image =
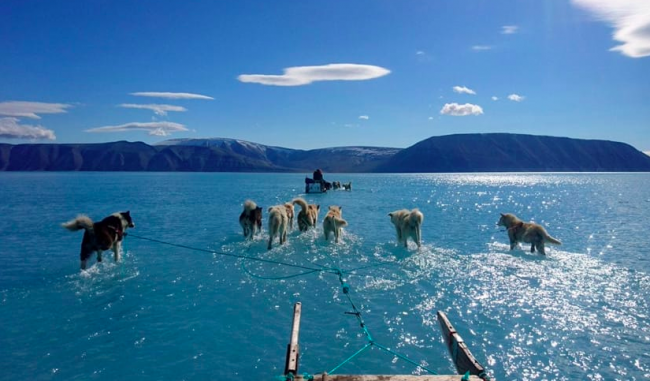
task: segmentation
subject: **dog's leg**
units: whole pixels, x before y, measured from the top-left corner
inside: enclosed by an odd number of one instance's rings
[[[417,227],[416,225],[416,242],[419,249],[421,246],[421,232],[419,224]]]
[[[546,255],[545,252],[545,246],[543,240],[536,244],[536,245],[538,252],[542,254],[542,255]]]
[[[102,252],[103,251],[99,250],[97,252],[97,262],[102,262]]]
[[[340,230],[338,227],[335,227],[334,233],[335,235],[335,243],[338,243],[339,242]]]
[[[114,260],[115,262],[119,262],[121,258],[121,244],[119,241],[115,243],[113,247],[114,255]]]
[[[87,266],[87,259],[82,259],[80,263],[80,268],[81,270],[85,270]]]
[[[531,243],[531,250],[530,248],[531,253],[534,253],[535,251],[535,243],[533,243],[535,242]]]
[[[269,238],[268,247],[267,245],[267,250],[271,250],[272,246],[273,236],[274,235],[270,234]]]

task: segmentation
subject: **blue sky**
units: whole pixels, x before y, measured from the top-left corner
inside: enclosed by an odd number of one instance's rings
[[[431,136],[464,133],[508,132],[624,141],[645,152],[650,150],[650,0],[413,0],[207,1],[3,0],[0,9],[0,143],[84,143],[121,140],[155,142],[171,138],[229,137],[294,148],[311,148],[353,145],[406,147]]]

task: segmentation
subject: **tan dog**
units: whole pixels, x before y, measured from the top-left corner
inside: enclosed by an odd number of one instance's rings
[[[280,245],[284,244],[286,240],[287,234],[288,219],[285,206],[283,205],[276,205],[268,209],[269,215],[268,227],[269,231],[269,240],[267,249],[270,250],[272,247],[272,243],[275,236],[278,236]]]
[[[409,237],[414,240],[418,247],[421,247],[421,227],[424,217],[422,213],[416,208],[411,211],[404,209],[389,213],[391,221],[394,225],[396,230],[398,242],[403,243],[404,247],[408,247],[407,241]]]
[[[335,242],[338,243],[341,230],[341,228],[348,225],[346,221],[342,219],[342,207],[336,206],[330,206],[327,214],[323,222],[323,228],[325,240],[328,240],[330,233],[333,233],[335,238]]]
[[[534,253],[536,248],[541,254],[545,255],[545,243],[561,245],[560,241],[550,236],[541,225],[533,223],[527,223],[520,220],[513,214],[502,214],[497,224],[506,228],[510,242],[510,248],[512,251],[518,242],[531,243],[531,252]]]
[[[297,214],[297,220],[300,231],[306,231],[311,227],[315,227],[317,223],[319,210],[320,210],[320,205],[311,204],[307,204],[305,200],[301,198],[297,198],[291,201],[292,204],[297,204],[301,207],[301,211]]]
[[[293,225],[294,215],[295,214],[294,209],[294,205],[291,203],[285,203],[284,206],[285,206],[288,219],[288,223],[289,229],[293,229]]]

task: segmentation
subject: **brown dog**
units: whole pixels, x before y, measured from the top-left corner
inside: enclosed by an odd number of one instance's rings
[[[102,262],[102,252],[107,250],[112,249],[114,253],[114,259],[117,263],[120,257],[121,243],[123,239],[126,229],[135,227],[129,211],[124,212],[117,212],[103,219],[102,221],[94,223],[90,218],[84,215],[79,215],[77,218],[61,225],[71,231],[85,230],[81,246],[81,250],[80,257],[82,270],[86,269],[88,259],[93,252],[97,252],[97,261]]]
[[[261,231],[262,223],[262,208],[257,206],[256,203],[250,200],[246,200],[244,204],[244,209],[239,218],[239,222],[243,230],[244,239],[248,238],[252,240],[254,235],[259,231]]]
[[[325,240],[328,240],[330,233],[333,233],[335,238],[335,242],[338,243],[341,230],[341,228],[348,225],[346,221],[342,217],[342,207],[336,206],[330,206],[327,214],[323,222],[323,228]]]
[[[305,200],[301,198],[297,198],[291,201],[292,204],[297,204],[301,206],[301,211],[298,213],[297,220],[300,231],[306,231],[311,227],[315,227],[318,219],[318,214],[320,209],[320,205],[311,204],[307,204]]]
[[[504,214],[502,213],[497,225],[506,227],[510,243],[510,248],[512,251],[518,242],[529,243],[531,244],[531,253],[534,253],[536,248],[541,254],[545,255],[545,243],[561,245],[560,241],[550,236],[541,225],[533,223],[527,223],[520,220],[513,214]]]

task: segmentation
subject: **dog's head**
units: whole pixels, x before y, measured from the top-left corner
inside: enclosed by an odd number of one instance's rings
[[[125,227],[134,228],[135,226],[130,214],[130,211],[125,211],[127,212],[121,212],[119,213]]]
[[[498,226],[503,226],[507,228],[508,228],[516,224],[521,221],[513,214],[508,213],[506,214],[500,213],[500,218],[498,222],[497,223]]]

